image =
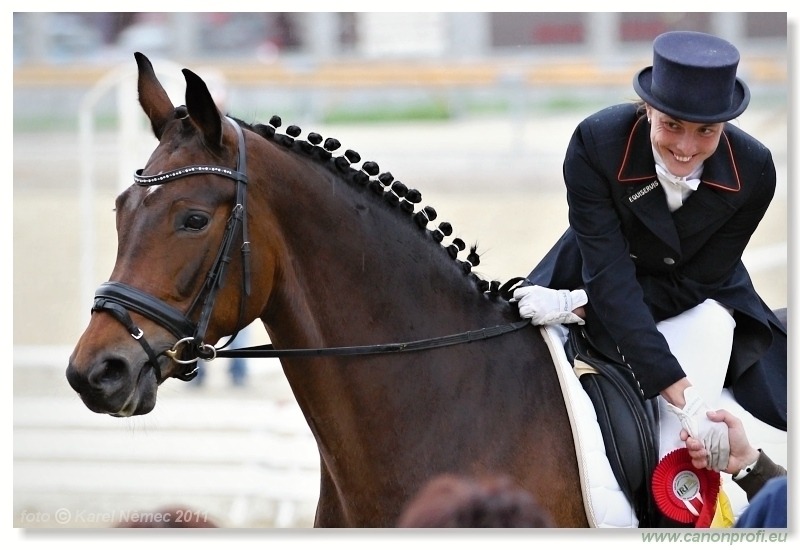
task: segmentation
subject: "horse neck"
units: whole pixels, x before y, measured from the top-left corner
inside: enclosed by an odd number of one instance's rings
[[[505,337],[427,351],[370,356],[281,359],[287,379],[317,441],[322,463],[322,487],[318,518],[326,525],[382,525],[397,514],[413,488],[417,487],[432,473],[454,467],[456,457],[462,457],[464,468],[494,468],[509,472],[525,462],[515,457],[536,454],[527,444],[549,441],[551,426],[568,434],[557,378],[552,370],[542,369],[532,376],[531,366],[548,360],[543,342],[530,337],[526,330]],[[388,205],[368,188],[357,187],[311,160],[282,150],[271,153],[269,179],[255,189],[261,209],[254,217],[270,221],[255,238],[275,246],[274,286],[262,318],[276,348],[332,347],[405,342],[452,334],[517,321],[516,307],[483,293],[444,248],[406,214]],[[561,464],[574,455],[559,449],[554,462]],[[547,422],[538,422],[542,414],[555,410]],[[379,499],[386,510],[374,507]],[[355,498],[342,498],[338,495],[359,495]],[[421,455],[408,451],[423,448]]]
[[[411,215],[390,205],[368,188],[355,186],[311,160],[280,150],[271,161],[272,181],[263,187],[268,194],[260,201],[268,206],[276,234],[258,237],[280,244],[276,282],[262,319],[276,348],[336,347],[404,342],[448,335],[513,321],[509,305],[483,293],[444,248],[413,220]],[[400,410],[406,405],[402,399],[414,400],[416,379],[408,376],[408,363],[437,357],[427,352],[410,359],[407,354],[360,358],[344,357],[282,360],[286,376],[302,409],[313,425],[313,418],[356,415],[380,404],[383,393],[370,391],[376,382],[374,372],[381,372],[380,384],[397,390],[391,397],[393,409]],[[431,378],[430,385],[453,384],[452,378]],[[358,407],[347,408],[343,403],[359,403]],[[380,365],[385,369],[373,371],[372,367]]]
[[[275,159],[271,173],[281,173],[283,181],[269,183],[266,201],[281,233],[280,276],[264,320],[278,344],[286,347],[309,346],[341,346],[418,339],[478,328],[491,321],[502,322],[503,312],[509,310],[478,290],[476,284],[427,230],[419,227],[409,214],[390,204],[366,186],[354,185],[315,161],[281,150],[280,159]]]

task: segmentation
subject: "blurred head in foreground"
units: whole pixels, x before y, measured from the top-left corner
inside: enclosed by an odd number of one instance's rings
[[[551,519],[545,510],[540,507],[532,495],[517,485],[507,476],[499,475],[476,478],[469,478],[448,474],[444,474],[436,477],[426,484],[408,504],[398,522],[398,527],[407,528],[510,528],[553,527]]]

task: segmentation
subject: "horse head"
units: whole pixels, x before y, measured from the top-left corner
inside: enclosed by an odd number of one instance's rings
[[[70,357],[66,378],[91,410],[121,416],[144,414],[153,409],[158,385],[168,378],[192,379],[198,359],[213,359],[217,341],[261,317],[274,343],[297,347],[342,345],[365,335],[386,340],[398,337],[398,324],[373,322],[390,310],[409,337],[417,338],[444,331],[441,317],[424,316],[403,306],[413,295],[426,311],[449,311],[461,331],[485,321],[474,312],[498,296],[499,283],[485,281],[470,271],[479,261],[473,246],[466,262],[455,258],[466,246],[457,237],[447,246],[442,240],[453,232],[446,221],[433,230],[425,228],[437,215],[429,205],[414,212],[421,195],[379,170],[375,162],[364,162],[360,171],[350,166],[361,159],[352,149],[337,157],[331,155],[340,145],[337,140],[310,133],[307,141],[296,139],[300,129],[291,125],[283,135],[275,132],[281,121],[274,116],[269,125],[249,125],[221,114],[202,78],[185,68],[186,105],[174,106],[157,78],[149,59],[137,52],[139,101],[159,142],[143,169],[136,172],[133,184],[116,198],[118,251],[111,277],[96,292],[90,321]],[[395,290],[353,307],[348,296],[365,281],[394,279]],[[494,319],[505,322],[513,315],[507,305],[499,312],[492,306]],[[456,292],[468,293],[469,299],[453,301],[447,291],[456,279]],[[400,261],[407,276],[394,277]],[[413,247],[423,247],[425,263]],[[360,334],[342,327],[359,327]]]
[[[72,353],[67,370],[67,379],[91,410],[119,416],[145,414],[154,407],[158,385],[170,377],[192,379],[198,358],[208,358],[214,353],[213,342],[255,318],[262,307],[271,279],[267,270],[262,269],[255,284],[251,285],[247,228],[247,141],[238,123],[221,115],[202,78],[185,69],[186,105],[174,107],[156,76],[149,60],[137,52],[139,101],[159,142],[143,170],[136,171],[135,183],[117,197],[115,206],[118,237],[117,259],[109,281],[97,290],[90,322]],[[231,261],[237,250],[241,250],[242,261]]]

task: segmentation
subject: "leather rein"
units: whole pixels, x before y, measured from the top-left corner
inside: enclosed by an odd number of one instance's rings
[[[217,294],[223,284],[227,266],[231,260],[230,253],[236,234],[241,232],[244,294],[240,304],[240,319],[243,313],[245,299],[250,293],[250,244],[248,239],[246,209],[247,185],[246,150],[243,131],[235,120],[226,117],[236,130],[238,139],[238,156],[236,170],[218,166],[199,165],[187,166],[156,175],[145,176],[140,168],[134,175],[135,184],[146,187],[168,183],[180,178],[201,174],[213,174],[233,180],[236,186],[236,197],[217,256],[208,273],[203,287],[186,313],[143,291],[121,282],[105,282],[96,290],[92,311],[107,312],[120,322],[144,350],[159,382],[164,381],[157,361],[160,355],[167,355],[175,362],[186,366],[184,371],[174,376],[186,382],[197,376],[199,359],[210,361],[217,357],[240,358],[269,358],[372,355],[427,350],[488,339],[516,331],[530,324],[529,319],[440,337],[400,343],[338,347],[295,349],[275,349],[271,344],[230,350],[224,349],[235,339],[238,331],[222,346],[218,347],[203,342]],[[172,348],[156,353],[130,315],[131,310],[157,323],[178,338]],[[201,301],[203,297],[198,323],[194,323],[189,317]]]

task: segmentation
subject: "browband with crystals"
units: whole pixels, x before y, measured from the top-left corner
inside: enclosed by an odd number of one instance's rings
[[[202,174],[214,174],[240,181],[247,181],[246,175],[233,169],[217,166],[196,165],[179,168],[168,172],[155,175],[145,176],[141,175],[144,169],[135,170],[134,181],[137,185],[146,186],[161,184],[168,181],[188,176]]]

